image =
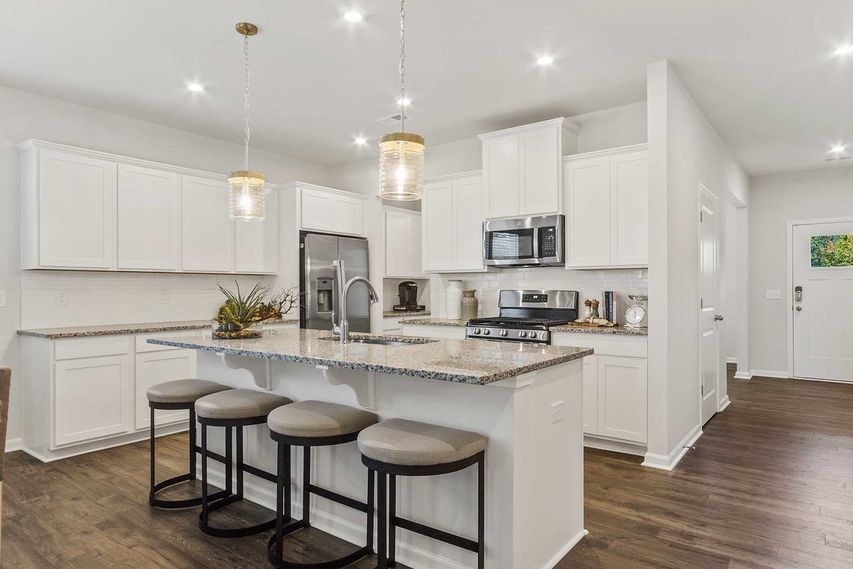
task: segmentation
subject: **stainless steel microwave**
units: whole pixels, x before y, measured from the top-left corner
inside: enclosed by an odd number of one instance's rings
[[[499,267],[548,266],[557,266],[564,265],[564,238],[565,218],[562,214],[520,218],[486,220],[483,225],[483,256],[485,265]]]

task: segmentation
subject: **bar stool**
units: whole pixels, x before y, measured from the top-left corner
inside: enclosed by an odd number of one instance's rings
[[[374,473],[368,470],[367,504],[310,483],[311,451],[313,447],[337,445],[355,441],[360,431],[377,423],[379,417],[368,411],[334,403],[308,400],[280,407],[269,414],[268,421],[271,437],[277,444],[277,493],[276,532],[268,543],[268,558],[277,569],[287,568],[337,569],[348,565],[373,552]],[[367,514],[367,545],[341,558],[324,562],[298,563],[284,561],[283,536],[298,529],[310,526],[310,497],[312,493]],[[291,446],[302,446],[304,450],[302,493],[302,519],[294,521],[291,517]]]
[[[196,454],[202,450],[197,446],[196,429],[195,400],[230,388],[211,381],[191,378],[165,382],[154,385],[146,391],[150,409],[150,481],[149,502],[150,506],[167,509],[176,509],[193,507],[201,505],[202,497],[179,500],[169,500],[158,498],[156,494],[167,488],[183,482],[196,480]],[[155,410],[187,410],[189,414],[189,469],[188,473],[156,483],[155,418]],[[216,499],[216,495],[212,495],[211,499]]]
[[[396,566],[395,557],[396,527],[398,527],[477,553],[479,569],[484,568],[485,478],[484,458],[487,438],[476,433],[400,419],[390,419],[364,429],[358,436],[358,446],[362,454],[362,461],[370,469],[378,473],[378,569]],[[452,473],[476,464],[478,469],[478,536],[476,541],[396,516],[396,476],[429,476]],[[386,513],[386,475],[388,479],[388,504]]]
[[[242,537],[268,530],[275,526],[275,519],[250,526],[226,529],[209,525],[209,513],[243,499],[244,491],[244,471],[272,482],[277,479],[274,475],[253,466],[245,464],[243,458],[243,427],[266,423],[268,414],[275,408],[292,403],[289,398],[270,393],[246,389],[229,389],[200,398],[195,403],[195,411],[201,426],[202,470],[202,510],[199,517],[199,526],[202,532],[217,537]],[[225,446],[225,485],[224,496],[211,504],[212,498],[207,495],[207,480],[208,476],[207,461],[208,454],[207,439],[208,429],[212,426],[224,427],[226,439]],[[237,488],[234,494],[232,481],[233,445],[232,430],[236,430],[236,452]]]

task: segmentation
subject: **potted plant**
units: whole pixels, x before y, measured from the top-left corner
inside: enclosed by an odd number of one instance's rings
[[[269,300],[261,303],[260,309],[260,313],[264,320],[281,320],[283,316],[298,308],[300,296],[295,286],[287,289],[283,289],[274,295],[270,296]]]
[[[264,300],[267,290],[261,283],[257,283],[247,295],[242,293],[239,283],[235,281],[237,291],[233,292],[219,284],[219,288],[226,297],[226,302],[220,307],[214,320],[213,337],[219,339],[245,339],[262,337],[262,328],[256,325],[274,316],[268,311],[263,310]]]

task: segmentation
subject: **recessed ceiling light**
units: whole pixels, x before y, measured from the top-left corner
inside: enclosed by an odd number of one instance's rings
[[[357,23],[362,21],[364,17],[362,13],[355,10],[350,10],[343,13],[343,18],[348,22],[353,23]]]
[[[354,138],[354,143],[358,146],[365,146],[367,145],[367,141],[365,137],[361,136],[358,136]]]
[[[831,149],[831,152],[835,154],[840,154],[846,151],[846,147],[845,145],[837,144],[838,145],[834,145]]]
[[[839,56],[843,56],[853,54],[853,44],[846,44],[839,47],[834,51],[834,55]]]
[[[397,101],[397,105],[405,107],[411,105],[412,100],[407,97],[403,98],[398,98]]]
[[[202,92],[205,90],[204,86],[198,83],[188,83],[186,87],[188,91],[195,92]]]
[[[550,55],[542,55],[538,57],[536,63],[540,66],[548,66],[554,63],[554,57]]]

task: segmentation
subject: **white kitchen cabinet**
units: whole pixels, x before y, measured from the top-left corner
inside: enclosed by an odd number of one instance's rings
[[[566,269],[595,268],[642,267],[648,266],[648,164],[646,144],[632,147],[603,151],[566,157],[564,164],[564,176],[566,188]]]
[[[598,358],[598,435],[645,444],[647,436],[647,363],[644,358],[626,357],[602,355]]]
[[[23,225],[23,246],[24,268],[72,268],[106,270],[116,268],[116,163],[108,160],[28,144],[22,147]]]
[[[265,194],[265,220],[248,222],[240,221],[233,222],[235,230],[235,272],[240,273],[260,273],[269,274],[276,273],[278,269],[278,243],[279,239],[278,210],[279,195],[277,190],[267,190]]]
[[[585,433],[594,434],[598,432],[598,356],[593,355],[584,358],[582,366],[583,380],[583,427]]]
[[[130,355],[119,355],[81,358],[57,361],[55,365],[54,394],[53,448],[126,433],[132,429],[132,368]]]
[[[180,182],[177,173],[138,166],[119,164],[117,193],[118,269],[176,271],[180,269],[181,238],[181,215]]]
[[[299,227],[304,230],[364,236],[365,232],[365,203],[366,197],[358,194],[297,182],[289,187],[298,190],[299,198],[300,221]]]
[[[234,272],[234,226],[229,216],[228,206],[229,202],[228,185],[226,181],[186,175],[181,177],[182,207],[182,270],[187,271],[210,272]]]
[[[579,127],[566,119],[560,118],[481,135],[483,155],[483,182],[485,194],[485,218],[562,213],[562,154],[576,152]]]
[[[482,209],[483,197],[481,176],[477,173],[467,173],[429,181],[425,184],[422,202],[423,268],[424,272],[444,272],[483,271],[482,246]]]
[[[415,211],[386,207],[385,212],[385,277],[392,278],[418,278],[423,276],[421,259],[422,255],[421,237],[421,213]]]
[[[150,408],[147,402],[147,390],[154,385],[162,382],[196,377],[196,351],[187,349],[166,349],[158,351],[137,352],[135,359],[135,429],[145,429],[150,427]],[[157,410],[155,416],[155,425],[160,426],[188,420],[188,414],[186,410]]]

